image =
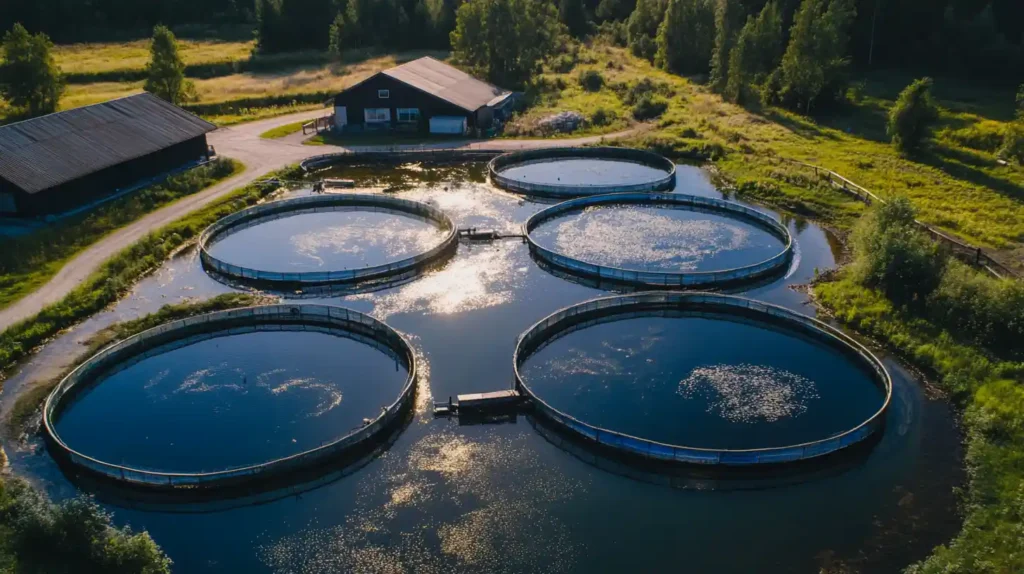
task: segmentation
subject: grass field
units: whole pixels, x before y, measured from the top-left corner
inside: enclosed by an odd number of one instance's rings
[[[924,153],[912,158],[901,157],[884,137],[887,109],[910,78],[890,75],[873,76],[860,87],[861,94],[839,113],[814,120],[774,108],[751,111],[726,102],[695,81],[665,73],[620,48],[599,44],[581,49],[576,65],[570,71],[546,71],[536,105],[520,118],[526,120],[566,109],[584,110],[599,105],[618,118],[630,117],[631,109],[618,94],[626,87],[644,78],[650,79],[669,106],[651,130],[630,143],[681,155],[697,150],[715,159],[715,169],[741,191],[769,203],[819,211],[823,217],[842,219],[859,213],[864,207],[816,184],[806,175],[778,158],[806,161],[838,172],[883,196],[906,195],[919,211],[921,219],[996,252],[1001,259],[1018,264],[1024,259],[1024,167],[997,163],[994,140],[1012,117],[1013,93],[979,89],[960,82],[936,80],[935,90],[942,112],[935,140]],[[604,86],[598,92],[584,92],[578,81],[580,70],[598,70],[604,78]],[[610,131],[622,125],[612,124],[603,129]]]
[[[117,72],[138,72],[143,70],[149,61],[149,39],[143,39],[130,42],[116,43],[87,43],[56,46],[54,53],[57,63],[65,74],[80,76],[95,74],[109,74]],[[179,39],[179,52],[186,66],[228,63],[248,60],[256,41],[228,41]]]

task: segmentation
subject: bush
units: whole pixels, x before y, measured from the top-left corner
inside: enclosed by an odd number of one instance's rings
[[[617,118],[617,114],[613,111],[602,108],[597,108],[590,117],[590,123],[594,126],[605,126],[614,122]]]
[[[666,110],[668,106],[668,102],[664,99],[659,97],[644,96],[632,107],[632,114],[635,119],[639,121],[647,121],[661,116]]]
[[[582,70],[578,76],[578,80],[581,87],[588,92],[596,92],[600,91],[604,84],[604,77],[598,70]]]
[[[7,479],[0,483],[0,528],[3,551],[16,566],[11,572],[31,572],[99,574],[161,574],[170,572],[170,561],[146,532],[135,534],[129,529],[116,529],[111,524],[111,517],[89,498],[78,498],[58,505],[51,503],[24,481],[16,479]]]
[[[1015,161],[1024,166],[1024,124],[1019,122],[1008,125],[1005,131],[1002,148],[999,151],[999,156],[1008,161]]]
[[[930,132],[932,124],[938,119],[938,109],[931,96],[932,79],[924,78],[915,81],[902,91],[889,113],[887,132],[896,148],[905,153],[917,149]]]
[[[943,275],[938,288],[928,301],[928,316],[932,321],[958,335],[960,339],[969,340],[989,348],[1006,358],[1019,358],[1024,352],[1021,343],[1024,339],[1024,283],[1012,280],[1000,280],[984,275],[962,263],[952,261]]]
[[[863,285],[881,290],[897,306],[921,307],[927,298],[939,285],[946,263],[946,257],[940,253],[937,246],[920,232],[914,223],[914,210],[906,198],[897,198],[889,203],[877,206],[861,219],[854,231],[853,242],[857,260],[853,268],[855,276]]]

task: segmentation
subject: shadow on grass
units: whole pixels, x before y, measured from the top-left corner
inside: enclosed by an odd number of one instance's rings
[[[995,163],[976,154],[939,145],[934,145],[928,149],[915,153],[909,157],[913,160],[937,168],[953,178],[991,189],[1005,196],[1018,200],[1024,200],[1024,187],[1010,180],[988,173],[980,168],[991,167]]]

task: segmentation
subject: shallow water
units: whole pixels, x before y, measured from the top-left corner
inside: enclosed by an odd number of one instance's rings
[[[354,209],[317,213],[303,213],[264,222],[228,235],[216,241],[209,249],[214,257],[231,264],[264,271],[288,273],[295,272],[334,271],[387,264],[425,252],[442,242],[445,232],[432,222],[399,212],[358,210]]]
[[[360,427],[364,417],[372,418],[397,398],[409,374],[395,359],[363,342],[319,332],[278,331],[238,334],[209,339],[142,360],[96,382],[69,405],[57,422],[57,430],[72,449],[110,463],[173,472],[213,471],[262,462],[305,451]]]
[[[568,158],[564,159],[536,161],[516,164],[499,171],[502,176],[521,182],[554,185],[622,185],[644,183],[657,181],[667,176],[665,171],[642,164],[621,160],[582,158]]]
[[[729,316],[713,318],[681,315],[673,318],[649,317],[628,318],[585,327],[559,337],[526,360],[521,375],[539,397],[553,407],[591,425],[658,442],[702,448],[745,449],[788,446],[823,439],[856,427],[880,409],[884,397],[866,373],[833,347],[769,325],[740,322]]]
[[[683,563],[689,572],[772,572],[817,574],[824,568],[848,567],[851,572],[896,572],[948,540],[958,527],[954,487],[963,479],[961,445],[948,404],[929,397],[914,376],[887,359],[894,378],[894,397],[880,441],[861,455],[831,459],[784,481],[747,474],[740,482],[702,469],[687,480],[637,479],[613,469],[611,461],[589,450],[571,449],[536,429],[530,417],[520,416],[507,424],[470,426],[429,416],[429,402],[460,394],[509,388],[516,337],[547,314],[608,292],[552,275],[538,266],[521,242],[461,243],[452,260],[416,280],[370,293],[316,300],[368,312],[409,336],[422,357],[427,377],[420,390],[415,417],[380,454],[360,464],[265,494],[203,504],[170,503],[95,490],[117,523],[147,529],[174,560],[176,573],[494,572],[677,571]],[[118,304],[49,344],[4,385],[3,406],[28,382],[54,376],[80,352],[87,337],[108,324],[151,312],[168,303],[232,290],[206,275],[193,250],[169,261]],[[442,205],[459,226],[514,230],[545,205],[464,179],[458,168],[398,196]],[[792,289],[835,263],[830,236],[820,227],[798,218],[783,218],[796,239],[797,254],[786,276],[741,293],[814,316],[815,310],[802,290]],[[36,438],[26,444],[4,443],[15,471],[30,477],[57,499],[79,494]],[[699,168],[679,166],[677,191],[722,198]],[[392,172],[358,168],[388,181]],[[402,170],[405,185],[416,170]]]
[[[543,222],[531,232],[531,236],[542,246],[583,262],[631,270],[675,272],[705,272],[726,270],[760,263],[781,252],[785,247],[782,241],[760,227],[725,215],[672,208],[668,206],[609,205],[592,207]]]

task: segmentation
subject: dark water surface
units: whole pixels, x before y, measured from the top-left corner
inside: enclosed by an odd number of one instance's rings
[[[665,171],[642,164],[622,160],[583,158],[567,158],[565,159],[533,161],[513,165],[499,171],[502,176],[522,182],[551,185],[623,185],[644,183],[658,181],[668,175]]]
[[[431,222],[402,212],[358,210],[354,209],[315,213],[303,213],[264,222],[228,235],[216,241],[210,248],[211,255],[231,264],[264,271],[288,273],[301,272],[335,271],[387,264],[425,252],[441,242],[445,232]]]
[[[725,215],[672,208],[667,206],[610,205],[592,207],[543,222],[531,232],[531,236],[542,246],[586,263],[632,270],[676,272],[705,272],[726,270],[760,263],[780,253],[785,247],[782,241],[760,227]]]
[[[958,527],[953,487],[962,480],[960,443],[947,402],[929,398],[915,377],[890,360],[895,393],[884,433],[874,448],[785,477],[746,475],[740,482],[703,470],[673,488],[655,478],[626,478],[595,452],[559,447],[522,415],[509,424],[469,426],[430,416],[428,402],[459,394],[510,388],[515,339],[536,321],[562,307],[608,293],[541,270],[518,240],[495,243],[464,243],[444,266],[410,282],[371,293],[318,300],[370,313],[408,335],[421,354],[427,375],[414,417],[384,452],[360,466],[267,494],[205,504],[179,504],[99,493],[117,523],[147,529],[175,561],[176,573],[311,574],[346,572],[475,573],[480,572],[658,572],[771,573],[897,572],[951,537]],[[104,325],[154,311],[163,304],[231,291],[204,273],[193,251],[170,260],[123,301],[50,344],[5,385],[4,402],[26,383],[51,376],[81,351],[81,343]],[[513,231],[545,205],[461,179],[468,170],[455,168],[447,179],[434,169],[421,185],[398,196],[436,203],[461,226]],[[813,316],[815,310],[802,290],[792,289],[835,263],[830,236],[821,228],[801,219],[785,219],[798,244],[793,267],[785,277],[742,293]],[[30,477],[58,499],[78,493],[38,442],[5,444],[15,471]],[[700,169],[680,165],[678,191],[721,198]],[[732,359],[727,349],[741,347],[735,359],[751,361],[743,340],[725,342],[721,361]],[[414,182],[415,169],[401,169],[403,186]],[[338,168],[339,174],[373,172],[368,168]],[[378,179],[386,182],[393,176],[384,169]]]
[[[680,315],[673,317],[636,317],[587,326],[559,337],[527,359],[521,372],[527,384],[549,405],[588,424],[657,442],[701,448],[746,449],[788,446],[823,439],[856,427],[880,409],[884,396],[865,372],[835,348],[778,327],[736,320],[728,315],[715,318]]]
[[[364,417],[376,417],[382,407],[395,402],[409,374],[395,359],[363,342],[319,332],[275,331],[231,335],[209,339],[145,359],[98,381],[70,405],[57,422],[57,429],[70,447],[103,461],[146,469],[177,472],[211,471],[259,463],[308,450],[360,427]]]

